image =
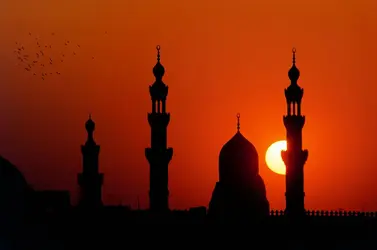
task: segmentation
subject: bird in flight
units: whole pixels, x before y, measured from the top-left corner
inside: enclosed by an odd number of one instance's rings
[[[40,76],[43,80],[47,80],[47,75],[60,75],[62,74],[57,67],[61,64],[57,64],[54,62],[66,62],[73,56],[79,57],[80,53],[72,50],[69,48],[75,48],[72,45],[76,44],[77,48],[83,49],[81,45],[69,39],[64,39],[62,43],[52,44],[47,41],[45,42],[43,38],[31,32],[27,33],[31,43],[26,43],[24,44],[19,41],[15,41],[16,47],[14,51],[15,56],[18,61],[17,65],[23,65],[25,71],[29,71],[32,75],[36,75]],[[54,36],[56,32],[51,32],[50,35]],[[91,55],[92,59],[95,59],[95,56]],[[107,34],[107,31],[104,32]],[[57,50],[61,49],[61,51]]]

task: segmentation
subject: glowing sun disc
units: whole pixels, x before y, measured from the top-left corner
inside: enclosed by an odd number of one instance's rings
[[[270,170],[276,173],[281,175],[285,175],[286,173],[286,168],[281,156],[281,151],[287,149],[287,143],[285,140],[281,140],[274,143],[270,145],[266,152],[265,159],[267,165]]]

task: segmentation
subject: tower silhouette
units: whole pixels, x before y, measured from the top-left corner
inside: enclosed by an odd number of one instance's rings
[[[285,89],[285,94],[287,106],[287,115],[283,117],[284,125],[286,129],[287,150],[281,152],[282,158],[286,166],[286,214],[293,217],[302,216],[305,214],[304,195],[305,197],[304,188],[304,165],[308,156],[308,151],[302,149],[302,130],[305,123],[305,117],[301,113],[301,102],[303,95],[303,88],[300,87],[297,82],[301,73],[296,66],[296,57],[295,59],[296,49],[292,49],[293,55],[293,64],[288,73],[291,83],[289,87]]]
[[[169,210],[168,197],[169,197],[168,180],[168,166],[173,154],[173,149],[167,147],[167,129],[170,119],[170,113],[166,113],[166,100],[168,93],[168,86],[165,85],[162,80],[165,70],[160,61],[160,46],[157,46],[157,62],[153,69],[153,73],[156,79],[154,83],[149,88],[152,104],[152,112],[148,114],[148,121],[151,128],[151,148],[146,148],[145,153],[146,157],[150,165],[150,188],[149,192],[150,206],[150,210],[156,212],[163,212]]]
[[[91,118],[89,114],[89,118],[85,125],[88,134],[86,144],[81,146],[81,150],[83,157],[83,169],[82,173],[78,174],[78,182],[80,186],[81,190],[81,194],[79,204],[81,206],[92,208],[98,207],[102,205],[102,194],[103,174],[99,172],[99,166],[98,161],[100,146],[96,144],[94,140],[93,133],[95,129],[95,124]]]

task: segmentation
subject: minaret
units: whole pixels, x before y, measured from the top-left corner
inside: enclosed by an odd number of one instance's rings
[[[81,146],[81,150],[83,157],[83,172],[78,175],[78,182],[80,186],[81,190],[81,195],[79,205],[89,208],[94,208],[102,206],[102,194],[103,174],[99,172],[98,155],[99,157],[100,146],[96,144],[93,137],[93,133],[95,129],[95,124],[91,118],[89,114],[89,118],[85,125],[88,134],[86,144]]]
[[[287,150],[281,153],[284,162],[286,166],[286,215],[293,217],[301,216],[305,215],[304,196],[305,196],[304,189],[304,165],[308,156],[308,151],[302,149],[302,132],[305,122],[305,117],[301,113],[301,102],[303,95],[303,89],[297,83],[300,73],[296,65],[296,59],[295,57],[296,49],[293,49],[293,64],[288,73],[291,83],[289,87],[285,90],[285,94],[287,106],[287,115],[283,117],[284,125],[286,129]]]
[[[148,121],[151,128],[151,148],[146,148],[145,153],[146,157],[150,165],[150,188],[149,192],[150,210],[156,212],[165,212],[169,210],[168,197],[169,197],[168,182],[168,166],[173,154],[173,149],[167,147],[167,129],[170,119],[170,113],[166,113],[166,98],[168,94],[168,86],[165,85],[162,80],[165,70],[160,61],[160,46],[157,46],[157,62],[153,69],[153,73],[156,79],[154,83],[149,88],[152,104],[152,108],[151,113],[148,113]]]

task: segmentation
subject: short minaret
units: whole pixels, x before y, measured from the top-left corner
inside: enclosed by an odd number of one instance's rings
[[[153,73],[156,79],[154,83],[149,88],[152,104],[152,112],[148,114],[148,119],[151,129],[151,148],[146,148],[145,153],[146,157],[150,165],[150,188],[149,192],[150,206],[150,210],[154,212],[165,212],[169,210],[168,197],[169,197],[168,180],[168,166],[173,154],[173,149],[167,147],[167,129],[170,119],[170,113],[166,113],[166,100],[168,93],[168,86],[165,85],[162,80],[165,70],[160,61],[160,46],[157,46],[157,63],[153,69]]]
[[[286,214],[292,217],[302,216],[305,215],[305,211],[304,198],[305,194],[304,189],[304,165],[308,156],[308,151],[302,149],[302,132],[305,122],[305,117],[301,113],[301,102],[303,95],[303,88],[300,87],[297,82],[301,73],[296,66],[296,59],[295,57],[296,49],[293,49],[293,64],[288,73],[291,83],[289,87],[285,89],[285,93],[287,108],[287,115],[283,117],[283,119],[286,130],[287,150],[281,153],[284,162],[286,166]]]
[[[84,207],[91,208],[96,208],[102,206],[102,194],[103,174],[99,172],[99,165],[98,161],[100,146],[96,144],[94,140],[93,133],[95,129],[95,124],[91,118],[89,114],[89,118],[85,125],[88,134],[86,144],[81,146],[81,150],[83,157],[83,169],[82,173],[78,174],[78,181],[81,191],[79,205]]]

